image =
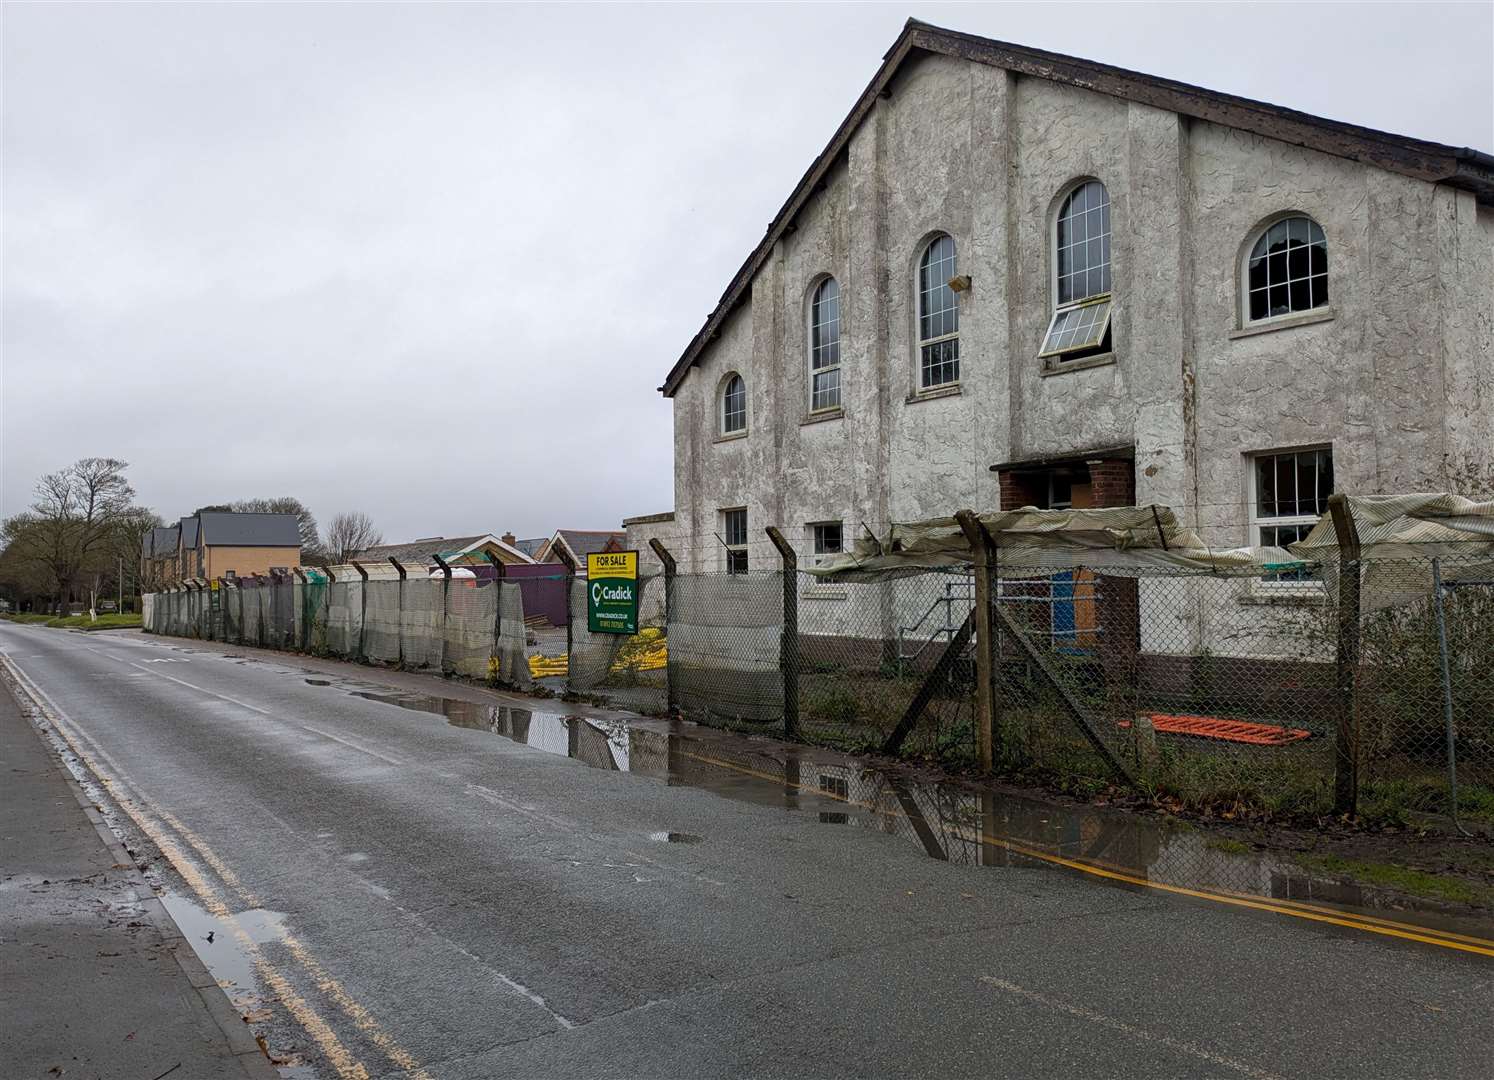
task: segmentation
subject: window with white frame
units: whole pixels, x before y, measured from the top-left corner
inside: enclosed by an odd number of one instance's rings
[[[843,524],[839,521],[813,523],[810,527],[812,546],[813,565],[822,565],[832,557],[843,552]]]
[[[835,278],[826,278],[815,288],[810,309],[810,410],[816,412],[839,408],[841,404],[840,353],[841,333],[841,292]]]
[[[1097,180],[1082,182],[1062,200],[1055,222],[1053,240],[1054,310],[1039,356],[1063,362],[1104,351],[1107,346],[1112,308],[1110,205],[1106,187]]]
[[[1331,447],[1255,455],[1251,460],[1250,543],[1259,545],[1285,547],[1304,538],[1327,509],[1327,500],[1335,488]],[[1300,582],[1312,576],[1298,570],[1267,576],[1266,581]]]
[[[739,374],[733,373],[724,381],[720,403],[720,429],[723,436],[745,432],[747,425],[747,412],[745,382]]]
[[[1320,226],[1309,217],[1298,215],[1278,220],[1262,231],[1249,252],[1244,270],[1244,321],[1252,322],[1299,313],[1326,306],[1328,302],[1327,253],[1326,238]]]
[[[748,534],[747,511],[744,507],[721,510],[722,537],[725,547],[725,569],[728,574],[744,574],[748,572]]]
[[[920,260],[918,278],[919,390],[927,390],[957,383],[959,379],[958,307],[956,294],[949,283],[957,274],[955,242],[949,235],[939,235],[928,244]]]

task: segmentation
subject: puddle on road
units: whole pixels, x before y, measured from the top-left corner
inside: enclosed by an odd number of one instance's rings
[[[243,1011],[258,998],[259,987],[252,959],[236,929],[257,945],[284,937],[284,914],[264,909],[248,909],[224,919],[211,914],[192,900],[180,894],[168,893],[161,896],[161,900],[196,953],[236,1006]]]
[[[483,731],[600,769],[646,775],[669,785],[701,788],[734,800],[812,814],[823,825],[863,828],[902,839],[932,858],[975,867],[1060,867],[1067,861],[1171,886],[1237,894],[1383,916],[1437,930],[1488,936],[1488,924],[1472,917],[1450,915],[1439,905],[1313,872],[1285,854],[1220,849],[1218,838],[1177,821],[1150,819],[1096,807],[1066,806],[967,784],[920,782],[824,751],[773,743],[760,749],[743,740],[681,722],[643,721],[637,725],[415,693],[361,689],[342,683],[353,696],[443,717],[453,726]],[[687,833],[657,832],[650,840],[690,844],[700,839]],[[1133,890],[1143,886],[1096,876],[1095,880]]]

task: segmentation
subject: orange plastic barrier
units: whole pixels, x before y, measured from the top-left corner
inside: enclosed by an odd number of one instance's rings
[[[1267,746],[1281,745],[1311,737],[1308,730],[1287,728],[1251,722],[1196,715],[1148,714],[1155,730],[1160,733],[1185,735]],[[1131,721],[1120,721],[1118,726],[1124,729],[1131,726]]]

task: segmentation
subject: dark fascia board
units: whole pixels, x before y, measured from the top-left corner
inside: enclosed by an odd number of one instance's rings
[[[991,465],[989,469],[994,472],[1035,470],[1055,466],[1076,464],[1099,460],[1134,460],[1134,444],[1122,444],[1085,450],[1016,459]]]
[[[1345,158],[1371,163],[1388,171],[1473,192],[1481,203],[1494,206],[1494,155],[1468,148],[1458,148],[1331,120],[1287,108],[1113,66],[945,29],[910,18],[868,86],[768,227],[764,237],[732,279],[716,306],[658,389],[671,398],[706,346],[717,337],[725,320],[748,296],[753,278],[809,199],[816,193],[862,123],[910,54],[916,51],[953,56],[1143,104]]]

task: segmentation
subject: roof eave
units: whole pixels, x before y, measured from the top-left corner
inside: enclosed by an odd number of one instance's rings
[[[1481,202],[1494,205],[1494,155],[1382,132],[1176,81],[1082,59],[970,35],[909,19],[868,86],[767,228],[765,235],[732,279],[714,309],[669,372],[659,392],[672,398],[709,343],[718,337],[723,324],[749,294],[753,279],[786,229],[815,192],[909,54],[916,50],[958,57],[1172,111],[1179,114],[1374,165],[1401,174],[1474,192]]]

